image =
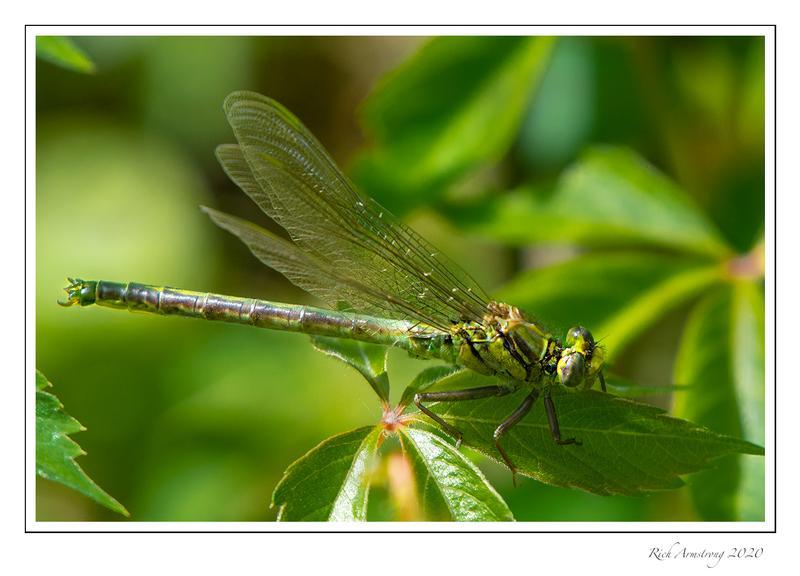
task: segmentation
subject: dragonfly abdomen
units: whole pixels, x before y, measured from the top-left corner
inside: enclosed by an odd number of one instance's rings
[[[384,345],[396,346],[412,350],[408,335],[411,325],[406,321],[382,319],[364,315],[346,313],[295,304],[277,303],[261,300],[132,283],[74,280],[67,289],[68,301],[61,304],[86,306],[94,304],[106,307],[164,315],[172,315],[256,326],[262,328],[299,332],[313,335],[348,338]],[[430,351],[427,356],[434,356]]]

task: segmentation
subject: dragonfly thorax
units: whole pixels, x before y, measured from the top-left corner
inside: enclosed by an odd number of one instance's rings
[[[458,353],[459,363],[480,373],[502,377],[516,381],[532,382],[541,380],[542,374],[555,372],[561,348],[558,342],[539,325],[528,320],[518,308],[503,303],[491,302],[481,322],[467,322],[454,326],[452,335],[460,341]]]

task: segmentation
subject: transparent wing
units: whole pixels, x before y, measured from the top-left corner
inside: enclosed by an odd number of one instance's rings
[[[335,274],[339,281],[331,290],[344,292],[333,301],[346,300],[392,318],[412,318],[440,328],[465,320],[481,321],[489,298],[470,276],[376,202],[353,187],[313,135],[289,112],[278,103],[258,94],[236,91],[225,100],[225,110],[240,146],[222,145],[217,154],[227,173],[267,214],[286,229],[300,253],[305,254],[307,267],[324,267],[328,275]],[[333,294],[323,299],[331,305]]]
[[[336,310],[356,310],[368,314],[382,314],[386,308],[385,301],[392,301],[392,295],[371,288],[341,274],[336,270],[329,269],[328,264],[299,249],[296,245],[249,221],[206,207],[202,207],[214,223],[238,237],[260,261],[281,273],[296,285],[311,293]],[[447,330],[448,326],[431,325],[436,328]],[[398,308],[402,308],[402,303],[396,302]]]

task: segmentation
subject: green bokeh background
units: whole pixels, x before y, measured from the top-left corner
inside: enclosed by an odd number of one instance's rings
[[[93,479],[128,508],[134,520],[271,521],[270,496],[286,466],[328,436],[376,421],[381,414],[368,386],[347,367],[314,351],[305,336],[256,330],[243,327],[91,309],[62,309],[55,304],[67,276],[160,284],[289,302],[311,302],[304,293],[258,262],[237,240],[215,227],[197,208],[202,203],[269,225],[251,202],[226,178],[213,155],[215,145],[233,140],[221,109],[224,96],[235,89],[253,89],[279,100],[305,122],[342,166],[348,167],[366,143],[358,122],[360,105],[383,75],[393,70],[425,40],[420,38],[75,37],[97,67],[94,75],[79,74],[40,60],[37,65],[36,268],[37,367],[54,383],[53,392],[88,430],[74,437],[89,454],[78,461]],[[750,38],[566,38],[558,43],[503,168],[518,179],[549,183],[591,143],[629,145],[693,194],[736,248],[747,251],[763,229],[763,40]],[[526,478],[513,490],[510,473],[483,459],[480,464],[520,520],[697,520],[684,489],[642,498],[604,497],[542,485]],[[492,292],[520,271],[562,258],[569,250],[561,247],[514,248],[463,233],[421,197],[404,206],[401,198],[380,198],[405,212],[408,222],[467,269]],[[625,377],[667,386],[688,307],[670,313],[624,353],[617,367]],[[122,520],[118,516],[58,484],[37,480],[38,520]],[[423,364],[392,350],[390,372],[396,395]],[[646,397],[669,408],[669,397]],[[381,517],[380,487],[373,506]]]

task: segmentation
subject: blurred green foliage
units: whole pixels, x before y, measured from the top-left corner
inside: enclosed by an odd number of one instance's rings
[[[36,52],[37,58],[43,59],[63,68],[79,72],[88,73],[94,72],[95,68],[93,63],[80,48],[77,47],[69,38],[53,36],[40,36],[36,38]]]
[[[693,310],[686,325],[675,367],[675,380],[690,386],[685,393],[677,395],[674,410],[675,414],[736,436],[764,445],[764,371],[763,294],[751,282],[737,282],[730,286],[725,286],[711,292]],[[709,518],[728,519],[740,517],[756,519],[763,515],[764,483],[764,461],[757,458],[744,457],[724,460],[716,471],[700,473],[693,481],[692,495],[700,513]]]
[[[393,210],[399,211],[424,199],[443,193],[451,183],[483,164],[498,161],[513,143],[523,114],[545,68],[554,42],[551,38],[501,37],[450,37],[431,40],[406,62],[384,77],[366,101],[362,110],[363,123],[369,135],[375,139],[374,146],[360,157],[354,169],[354,175],[367,193]]]
[[[380,416],[371,394],[348,367],[315,351],[303,336],[90,309],[74,313],[54,304],[66,275],[147,282],[297,303],[308,297],[263,266],[195,209],[204,203],[259,221],[257,210],[227,180],[213,157],[214,144],[231,140],[220,106],[225,93],[250,88],[279,100],[301,118],[343,165],[355,159],[353,174],[359,185],[400,214],[492,291],[559,330],[580,322],[605,339],[616,373],[636,383],[690,385],[667,395],[660,392],[644,398],[720,432],[764,444],[763,256],[764,206],[764,47],[762,38],[444,38],[143,38],[73,38],[97,66],[95,75],[77,75],[43,60],[37,64],[37,366],[59,385],[59,398],[88,429],[80,439],[90,456],[82,464],[91,477],[126,505],[135,520],[261,520],[275,518],[269,497],[288,464],[330,435],[376,422]],[[693,478],[689,487],[641,498],[596,496],[526,480],[513,490],[509,472],[475,456],[518,520],[761,520],[764,516],[764,460],[739,456]],[[118,516],[44,481],[37,486],[38,520],[117,520]],[[391,517],[398,504],[388,471],[370,497],[369,518]],[[394,382],[410,382],[425,364],[392,351],[388,367]],[[359,105],[368,142],[363,142],[354,123]]]

